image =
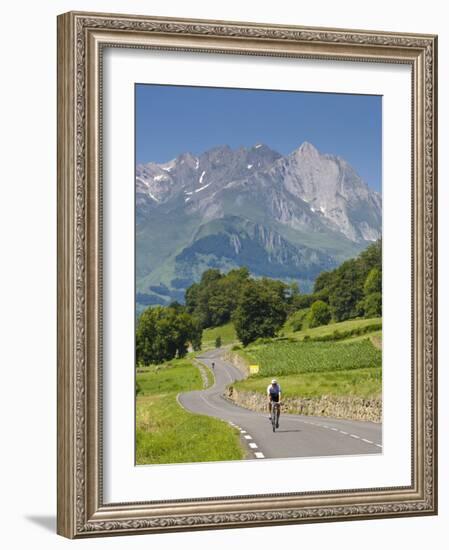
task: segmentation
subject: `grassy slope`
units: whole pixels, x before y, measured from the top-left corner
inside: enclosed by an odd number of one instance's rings
[[[136,464],[151,464],[234,460],[243,458],[243,451],[240,444],[238,431],[232,428],[226,423],[213,418],[189,413],[179,405],[176,398],[178,393],[202,388],[202,381],[198,369],[187,359],[171,361],[170,366],[151,367],[136,375],[139,392],[136,402]]]
[[[365,319],[355,319],[336,323],[334,322],[327,325],[311,328],[304,328],[303,330],[295,332],[288,319],[282,330],[285,336],[301,340],[308,334],[311,338],[331,334],[336,330],[342,332],[358,328],[361,328],[378,324],[382,319],[378,317]]]
[[[343,331],[365,326],[379,322],[379,318],[354,320],[293,332],[286,322],[284,333],[287,337],[297,339],[297,342],[275,341],[265,344],[253,344],[238,352],[247,362],[260,365],[260,372],[244,381],[235,383],[238,389],[264,393],[273,376],[279,379],[284,392],[284,397],[317,397],[324,395],[357,396],[367,398],[380,396],[382,385],[381,352],[381,331],[376,331],[371,334],[353,337],[335,342],[301,342],[307,333],[312,337],[329,334],[336,330]]]
[[[204,330],[202,339],[203,349],[215,348],[215,339],[219,336],[221,336],[222,344],[223,346],[237,342],[237,338],[234,327],[233,323],[228,323],[219,327],[209,328]]]
[[[354,396],[366,398],[380,395],[381,387],[381,367],[364,369],[354,369],[347,371],[338,371],[322,373],[310,373],[281,376],[279,380],[283,391],[283,398],[294,397],[301,397],[305,398],[318,397],[325,395],[342,396]],[[237,389],[265,394],[267,387],[273,377],[259,377],[251,377],[243,382],[238,382],[234,385]]]
[[[294,332],[289,320],[285,324],[280,332],[285,336],[302,341],[305,335],[309,335],[311,338],[324,335],[331,334],[336,330],[343,332],[349,330],[360,327],[370,326],[378,323],[382,318],[371,318],[369,319],[359,319],[346,321],[338,323],[331,323],[327,325],[310,329],[306,328],[303,330]],[[203,349],[207,349],[215,347],[215,340],[217,336],[221,336],[223,346],[231,344],[240,344],[236,335],[234,326],[232,322],[219,327],[210,328],[203,330]],[[367,337],[364,335],[360,337],[355,336],[351,339],[353,340]],[[381,338],[381,331],[372,332]]]

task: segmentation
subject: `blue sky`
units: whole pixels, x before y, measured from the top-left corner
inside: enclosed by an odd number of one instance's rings
[[[282,154],[290,153],[305,141],[312,143],[322,152],[339,155],[349,162],[370,187],[381,191],[382,110],[382,97],[378,96],[325,93],[295,92],[136,84],[136,163],[165,162],[184,152],[190,152],[197,155],[213,147],[226,144],[233,148],[263,143]]]

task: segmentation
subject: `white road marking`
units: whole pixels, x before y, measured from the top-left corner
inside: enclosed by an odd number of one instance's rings
[[[382,449],[382,445],[374,443],[371,440],[365,439],[360,436],[353,434],[330,425],[324,424],[318,421],[311,421],[294,417],[288,420],[291,420],[312,426],[319,427],[341,433],[342,435],[349,436],[355,439],[360,439],[368,444],[374,445]],[[221,374],[221,378],[228,378],[232,383],[238,374],[238,370],[222,361],[216,359],[216,366],[221,368],[215,369],[217,376]],[[247,442],[248,447],[252,449],[256,458],[265,458],[264,454],[258,450],[256,457],[255,449],[258,449],[258,445],[254,441],[251,435],[247,434],[247,431],[232,421],[228,421],[229,425],[240,432]],[[226,409],[213,402],[216,400],[217,394],[206,392],[203,396],[200,392],[199,396],[204,403],[210,408],[225,413],[230,413]],[[240,413],[231,415],[241,419],[256,415],[262,418],[266,417],[265,413],[256,413],[252,411],[244,411],[239,409]],[[206,366],[210,368],[210,358],[203,358]],[[215,386],[219,382],[215,376]],[[220,382],[224,382],[222,379]]]
[[[361,437],[354,434],[350,434],[346,431],[340,430],[337,428],[322,424],[312,422],[303,420],[301,421],[305,424],[307,424],[314,425],[320,427],[330,429],[330,430],[338,432],[344,435],[348,435],[353,438],[356,439],[360,439],[365,442],[369,444],[375,445],[381,448],[382,448],[382,445],[378,445],[367,439],[361,438]]]

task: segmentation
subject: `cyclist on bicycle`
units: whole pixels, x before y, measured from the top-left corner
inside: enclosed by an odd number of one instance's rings
[[[270,415],[268,417],[271,421],[272,403],[276,403],[280,404],[281,400],[281,388],[276,379],[273,379],[271,383],[267,388],[267,392],[269,411]],[[278,404],[278,409],[277,422],[276,427],[280,427],[279,426],[280,406]]]

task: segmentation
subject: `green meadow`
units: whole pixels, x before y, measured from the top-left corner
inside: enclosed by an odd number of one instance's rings
[[[193,365],[190,359],[178,359],[161,365],[140,369],[136,376],[137,395],[136,400],[136,463],[140,465],[147,464],[179,463],[234,460],[243,458],[244,452],[240,444],[238,431],[230,427],[227,423],[214,418],[190,413],[183,408],[176,399],[180,392],[202,389],[203,384],[199,369]],[[208,374],[209,384],[213,378]]]

